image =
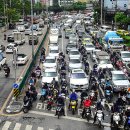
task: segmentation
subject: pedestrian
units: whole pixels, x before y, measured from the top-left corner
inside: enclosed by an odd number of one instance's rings
[[[6,34],[4,34],[4,40],[6,40]]]

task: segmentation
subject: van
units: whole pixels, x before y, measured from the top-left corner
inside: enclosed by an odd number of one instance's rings
[[[100,29],[101,32],[106,33],[107,31],[111,31],[113,29],[111,27],[104,25],[102,25]]]

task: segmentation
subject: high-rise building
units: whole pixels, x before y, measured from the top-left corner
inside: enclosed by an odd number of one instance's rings
[[[58,0],[59,7],[60,6],[68,6],[73,4],[74,2],[74,0]]]

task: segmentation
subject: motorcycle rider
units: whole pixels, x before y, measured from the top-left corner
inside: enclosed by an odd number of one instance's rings
[[[122,120],[122,115],[120,113],[116,112],[114,112],[113,114],[112,112],[111,119],[111,126],[113,123],[113,117],[115,116],[119,116],[120,117],[119,126],[121,124]]]
[[[62,107],[62,111],[64,116],[65,116],[64,105],[65,105],[64,100],[64,98],[60,95],[59,95],[56,101],[57,105],[61,105]],[[57,115],[57,111],[56,110],[55,117]]]
[[[86,98],[83,102],[83,108],[82,117],[83,119],[86,109],[87,108],[88,108],[90,113],[91,113],[91,111],[90,107],[92,103],[90,99],[87,97]]]
[[[8,76],[10,73],[10,69],[8,65],[6,63],[4,66],[4,70],[6,74],[7,73]]]
[[[130,119],[130,107],[128,107],[125,113],[126,119],[124,125],[124,130],[126,128],[127,124]]]
[[[58,89],[59,87],[58,81],[54,80],[56,79],[54,77],[51,83],[55,89]]]
[[[99,110],[103,110],[104,107],[103,106],[101,100],[99,100],[96,105],[96,109]]]
[[[73,88],[72,92],[69,97],[70,99],[70,101],[68,109],[70,109],[70,105],[71,101],[74,101],[72,100],[76,101],[76,108],[77,106],[78,100],[78,96]]]
[[[80,96],[81,98],[81,102],[80,107],[82,107],[82,103],[84,99],[84,98],[88,96],[86,89],[85,91],[82,91]]]
[[[29,101],[29,106],[32,106],[32,100],[29,99],[31,99],[31,95],[30,95],[29,91],[26,91],[26,94],[23,99],[24,105]]]
[[[103,121],[104,119],[104,115],[103,111],[99,109],[98,111],[97,109],[95,116],[94,115],[94,120],[93,125],[96,121],[98,112],[101,112],[103,116]]]

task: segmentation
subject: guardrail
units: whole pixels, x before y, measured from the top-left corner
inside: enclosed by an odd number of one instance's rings
[[[30,73],[32,68],[34,65],[36,61],[36,59],[40,50],[40,49],[43,45],[48,34],[49,30],[48,28],[45,34],[43,39],[42,40],[42,41],[36,51],[34,55],[34,57],[33,62],[31,59],[31,61],[26,72],[23,77],[23,78],[19,84],[19,89],[20,93],[18,94],[20,94],[25,85],[27,78],[28,77]]]

